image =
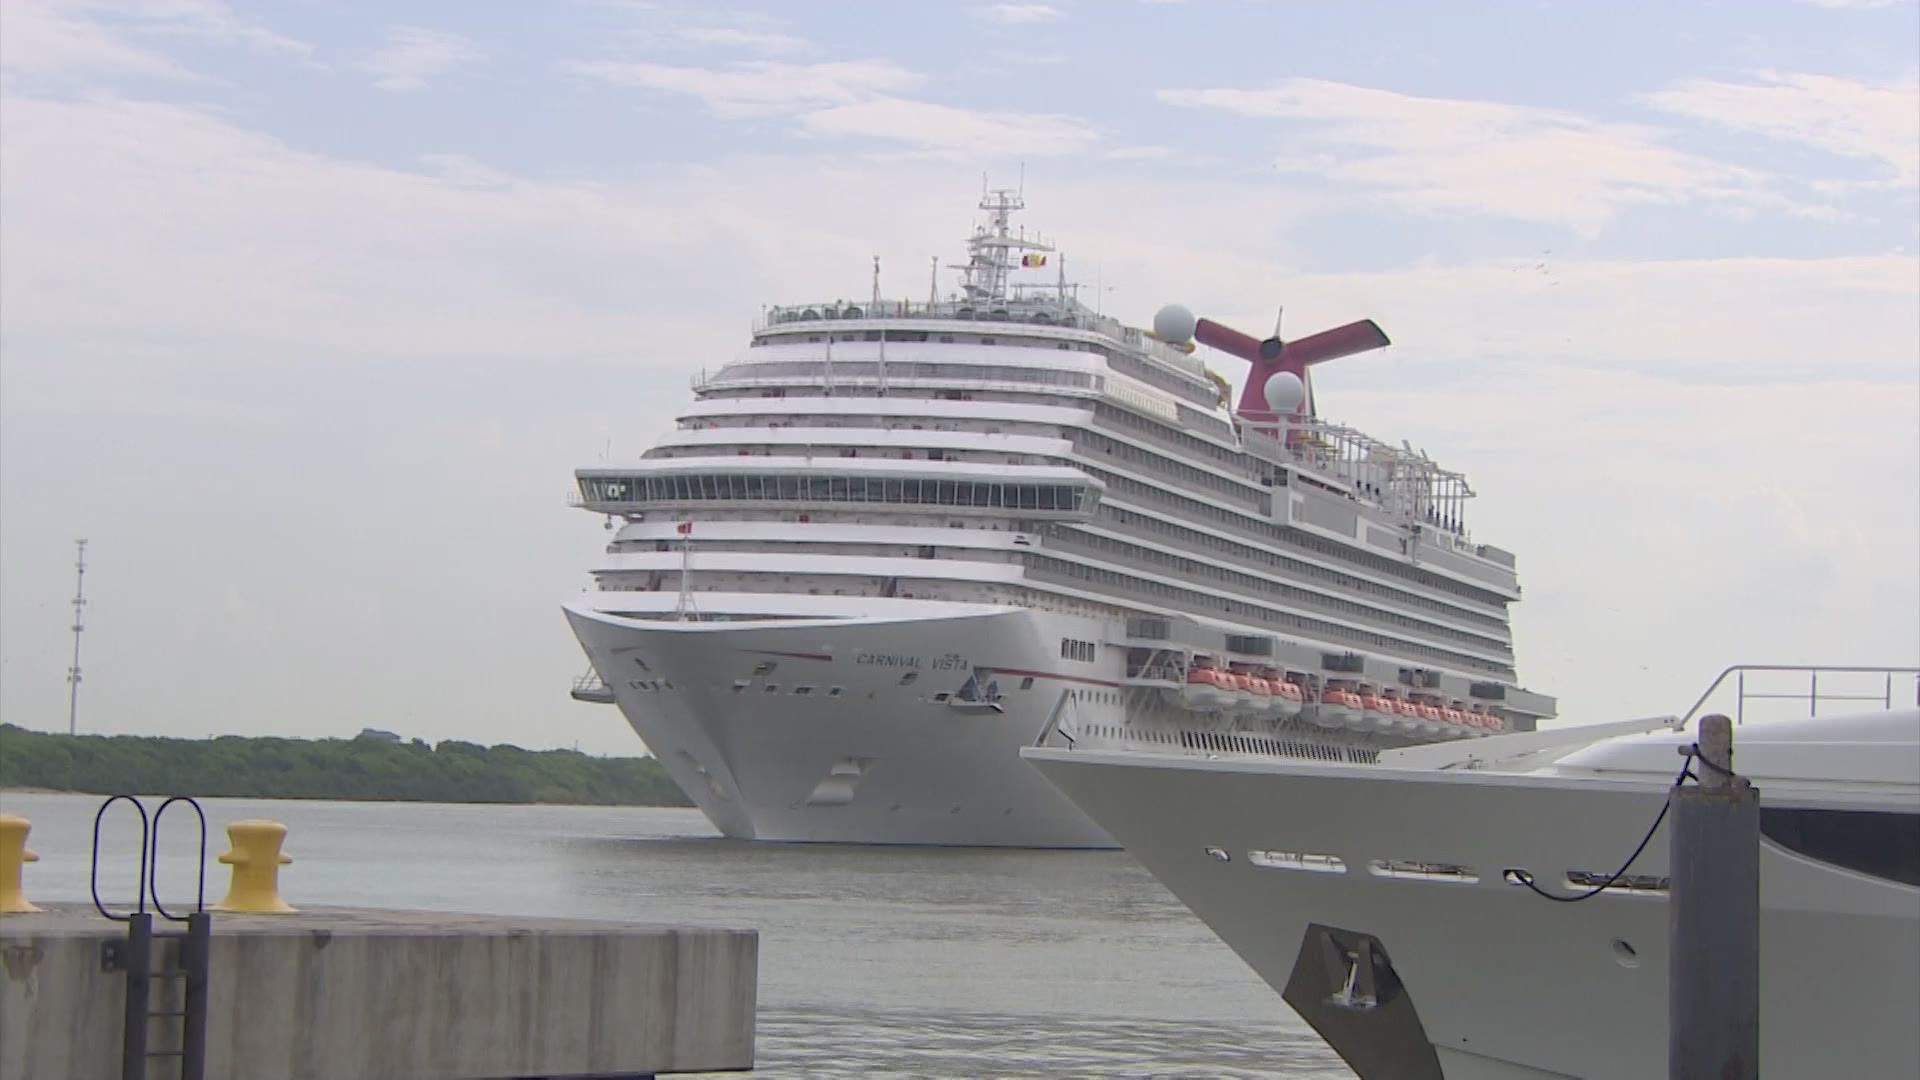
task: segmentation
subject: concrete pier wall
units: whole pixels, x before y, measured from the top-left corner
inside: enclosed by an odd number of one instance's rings
[[[442,1080],[514,1077],[630,1076],[752,1068],[758,936],[752,931],[334,909],[277,915],[215,915],[210,957],[207,1076],[266,1080]],[[88,907],[45,905],[47,913],[0,916],[0,1080],[120,1077],[125,975],[101,970],[102,944],[124,937],[124,926],[103,920]],[[178,1018],[150,1020],[150,1049],[179,1047]],[[161,1011],[181,1008],[180,982],[156,978],[150,1008]],[[177,971],[176,941],[154,942],[154,971]],[[178,1060],[165,1057],[149,1069],[154,1079],[178,1077]]]

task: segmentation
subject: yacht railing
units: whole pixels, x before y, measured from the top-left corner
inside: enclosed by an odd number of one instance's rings
[[[1877,702],[1887,709],[1894,708],[1896,691],[1911,689],[1915,704],[1920,705],[1920,667],[1878,666],[1736,664],[1723,670],[1682,717],[1680,726],[1690,723],[1711,698],[1732,680],[1734,693],[1733,714],[1736,724],[1743,722],[1745,708],[1748,701],[1805,701],[1809,717],[1816,716],[1822,702]],[[1746,679],[1750,675],[1805,675],[1807,680],[1806,691],[1748,690]],[[1860,692],[1865,681],[1861,676],[1880,676],[1880,689],[1876,692]],[[1833,676],[1848,677],[1844,688],[1834,689]],[[1822,691],[1819,681],[1823,675],[1829,676],[1828,690]]]

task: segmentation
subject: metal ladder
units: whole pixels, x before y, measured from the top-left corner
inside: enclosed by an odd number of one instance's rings
[[[153,1059],[179,1058],[181,1080],[205,1080],[208,973],[211,916],[205,909],[206,818],[196,799],[180,796],[167,798],[150,817],[143,803],[132,795],[117,795],[102,802],[94,823],[90,888],[95,909],[107,919],[128,924],[126,939],[104,943],[100,957],[103,972],[124,972],[126,983],[121,1080],[148,1080],[148,1066]],[[100,825],[108,809],[121,800],[130,803],[140,815],[140,870],[135,910],[120,915],[103,904],[98,889]],[[161,902],[157,888],[158,830],[163,814],[176,803],[184,803],[196,811],[199,827],[199,855],[195,909],[183,916],[168,911]],[[150,1020],[179,1018],[182,1033],[178,1050],[148,1050]],[[152,984],[159,979],[183,983],[179,1009],[151,1009]],[[154,940],[177,941],[173,967],[154,972],[152,948]],[[154,913],[170,923],[185,923],[185,931],[153,931]]]

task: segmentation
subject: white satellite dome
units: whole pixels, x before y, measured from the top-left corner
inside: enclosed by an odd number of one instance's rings
[[[1197,318],[1183,305],[1173,304],[1161,308],[1154,316],[1153,325],[1154,335],[1164,341],[1180,344],[1191,340],[1197,326]]]
[[[1263,387],[1263,395],[1270,410],[1278,415],[1292,415],[1298,412],[1306,397],[1306,391],[1302,379],[1292,372],[1282,371],[1271,375]]]

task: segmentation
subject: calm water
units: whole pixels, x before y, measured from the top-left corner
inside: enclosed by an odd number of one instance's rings
[[[1283,1003],[1125,854],[753,844],[719,839],[697,810],[209,800],[209,902],[224,893],[225,868],[215,863],[228,821],[265,816],[290,826],[282,890],[292,903],[621,919],[753,928],[761,932],[758,1071],[773,1077],[894,1076],[1058,1076],[1351,1078],[1351,1073]],[[31,845],[42,857],[25,872],[30,897],[84,901],[95,797],[7,793],[0,805],[33,821]],[[193,865],[189,810],[169,812],[159,876],[163,900],[190,902]],[[133,896],[135,818],[108,821],[102,895]]]

